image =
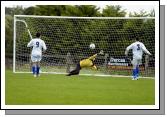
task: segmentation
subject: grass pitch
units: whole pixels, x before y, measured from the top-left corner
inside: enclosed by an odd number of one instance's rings
[[[69,77],[64,75],[48,74],[43,74],[38,78],[34,78],[32,74],[24,73],[16,74],[9,70],[6,70],[5,79],[5,100],[6,105],[155,105],[155,79],[145,79],[143,78],[136,81],[131,80],[131,78],[122,78],[124,77],[117,78],[111,77],[89,76],[80,76],[82,75],[74,76]]]

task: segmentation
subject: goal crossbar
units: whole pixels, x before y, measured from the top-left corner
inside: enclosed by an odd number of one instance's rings
[[[45,16],[31,15],[13,15],[16,17],[24,17],[39,18],[53,18],[68,19],[155,19],[155,17],[78,17],[64,16]]]

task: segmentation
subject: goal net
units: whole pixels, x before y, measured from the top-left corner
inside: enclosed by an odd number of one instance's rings
[[[22,73],[31,72],[31,59],[30,55],[31,51],[31,48],[27,48],[27,43],[33,38],[35,38],[35,34],[40,31],[41,35],[41,39],[45,41],[47,48],[46,52],[43,55],[41,62],[41,72],[46,73],[51,73],[64,74],[68,72],[74,68],[77,62],[94,54],[102,50],[103,50],[105,54],[96,58],[95,63],[99,69],[97,71],[89,68],[85,68],[81,70],[80,74],[99,75],[122,75],[127,76],[131,75],[132,65],[129,59],[126,59],[125,55],[124,55],[126,47],[132,43],[137,36],[140,40],[140,41],[144,43],[146,47],[153,55],[152,57],[148,57],[148,56],[144,54],[140,67],[140,76],[154,77],[155,73],[155,21],[154,17],[90,17],[74,17],[52,16],[38,16],[18,15],[14,15],[14,42],[13,65],[13,72],[18,73]],[[97,47],[93,50],[89,48],[90,43],[94,43]],[[129,57],[132,58],[132,53],[130,50]]]

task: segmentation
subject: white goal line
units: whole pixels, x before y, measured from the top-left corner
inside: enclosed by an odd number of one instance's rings
[[[155,17],[79,17],[65,16],[46,16],[32,15],[14,15],[14,17],[23,17],[38,18],[57,18],[64,19],[62,18],[67,19],[155,19]]]
[[[96,76],[109,77],[118,77],[131,78],[132,76],[118,75],[112,75],[98,74],[79,74],[81,75],[92,76]],[[143,78],[156,79],[154,77],[140,77],[138,78]]]
[[[117,78],[121,77],[122,79],[122,77],[127,78],[131,78],[132,76],[118,75],[112,75],[98,74],[80,74],[78,75],[87,76],[95,76],[108,77],[119,77]],[[40,73],[49,74],[61,74],[59,75],[63,74],[61,75],[65,74],[64,75],[68,73],[60,72],[42,72]],[[154,79],[156,78],[154,77],[138,77],[141,78]],[[31,72],[13,72],[16,73],[22,73],[20,74],[25,73],[33,73]]]

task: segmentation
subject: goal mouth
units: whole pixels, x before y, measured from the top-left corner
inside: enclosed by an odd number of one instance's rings
[[[104,56],[98,57],[96,58],[95,63],[99,69],[99,71],[95,71],[87,69],[82,71],[81,69],[81,74],[101,75],[110,76],[131,76],[131,71],[129,68],[133,65],[125,58],[124,53],[126,47],[133,42],[136,37],[140,37],[141,41],[145,44],[149,51],[153,54],[153,58],[147,58],[145,54],[142,59],[141,68],[141,77],[155,77],[155,55],[154,57],[155,49],[155,17],[78,17],[56,16],[46,16],[24,15],[14,15],[14,35],[13,58],[13,73],[26,73],[31,72],[31,66],[32,66],[30,54],[32,49],[26,47],[26,45],[31,39],[35,37],[36,32],[41,32],[42,36],[41,37],[45,42],[48,48],[41,61],[41,65],[42,73],[49,73],[66,74],[70,70],[74,69],[77,62],[83,58],[87,58],[93,54],[99,52],[99,50],[104,50]],[[92,41],[96,45],[96,49],[90,49],[89,46]],[[131,58],[132,56],[131,52],[130,54]]]

